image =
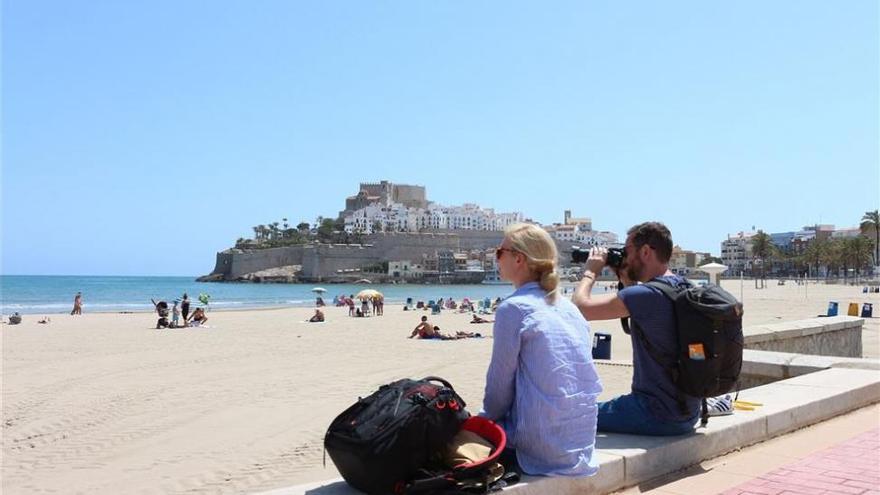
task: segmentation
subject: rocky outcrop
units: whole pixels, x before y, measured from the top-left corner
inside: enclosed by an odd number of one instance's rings
[[[269,268],[239,275],[233,278],[228,277],[220,273],[215,273],[197,278],[197,281],[204,282],[242,282],[265,283],[295,283],[300,282],[300,276],[302,269],[302,265],[288,265],[277,267]]]

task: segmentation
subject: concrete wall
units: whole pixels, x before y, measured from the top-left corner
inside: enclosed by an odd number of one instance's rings
[[[827,318],[816,318],[778,324],[753,326],[744,329],[745,347],[750,349],[814,355],[852,357],[862,357],[862,327],[865,321],[860,318],[847,316],[839,316]]]

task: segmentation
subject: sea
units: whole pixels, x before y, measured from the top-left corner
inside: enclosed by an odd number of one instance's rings
[[[53,314],[71,312],[75,293],[82,292],[83,312],[141,312],[154,310],[151,299],[171,302],[186,293],[195,305],[199,305],[199,295],[206,295],[210,309],[235,309],[291,307],[313,307],[317,293],[312,289],[324,288],[323,298],[330,305],[335,295],[351,295],[368,288],[377,290],[384,294],[386,304],[403,303],[410,296],[414,301],[452,298],[459,301],[465,297],[476,299],[504,297],[513,292],[513,285],[428,285],[406,284],[393,285],[373,284],[331,284],[321,285],[289,284],[217,283],[196,282],[195,277],[173,276],[46,276],[0,275],[0,314],[7,315],[17,312],[23,314]]]

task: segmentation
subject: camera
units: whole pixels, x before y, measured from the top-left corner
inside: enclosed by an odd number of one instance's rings
[[[614,269],[619,269],[622,265],[626,256],[626,251],[622,248],[617,248],[613,247],[607,249],[606,265]],[[585,263],[589,257],[590,249],[586,248],[573,247],[571,257],[572,263]]]

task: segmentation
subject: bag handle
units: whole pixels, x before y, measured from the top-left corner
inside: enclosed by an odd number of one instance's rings
[[[435,382],[440,382],[446,387],[454,391],[454,388],[449,382],[442,378],[435,376],[427,376],[422,379],[422,381]]]

